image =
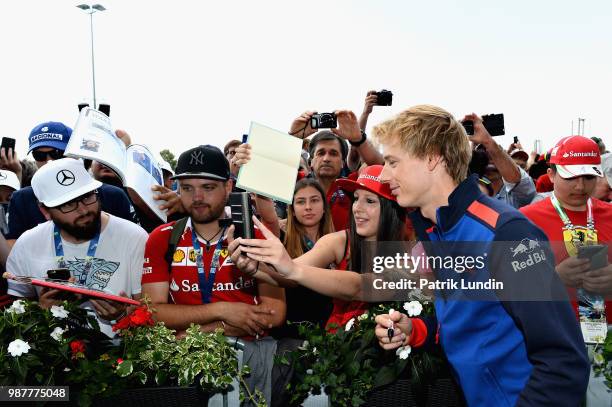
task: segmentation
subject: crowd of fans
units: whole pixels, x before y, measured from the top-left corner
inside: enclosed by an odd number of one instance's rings
[[[289,206],[252,193],[257,229],[253,240],[233,239],[234,227],[218,221],[227,217],[226,204],[241,167],[250,160],[251,146],[235,139],[223,146],[200,145],[181,153],[175,169],[160,158],[165,182],[153,190],[170,220],[163,225],[143,204],[131,199],[115,172],[101,163],[62,157],[72,131],[64,123],[46,122],[35,126],[29,136],[29,150],[35,162],[19,159],[13,150],[0,152],[0,260],[6,271],[17,276],[47,277],[47,269],[68,268],[72,279],[89,287],[139,299],[146,295],[151,299],[156,317],[180,335],[194,322],[209,332],[221,327],[227,336],[241,337],[246,341],[245,356],[254,373],[251,379],[275,405],[284,405],[283,390],[291,371],[273,364],[274,354],[299,346],[302,341],[293,322],[308,321],[333,331],[368,310],[369,303],[364,300],[362,275],[368,271],[360,252],[367,242],[453,240],[533,240],[585,244],[612,241],[612,157],[601,139],[578,136],[562,137],[548,153],[526,152],[518,139],[506,149],[498,144],[475,113],[462,118],[474,122],[474,135],[467,136],[460,122],[440,108],[418,105],[375,127],[372,140],[365,132],[369,115],[377,102],[377,92],[369,91],[360,117],[347,110],[335,111],[338,127],[320,130],[311,127],[312,110],[294,119],[287,133],[303,140],[303,150],[292,202]],[[376,334],[382,347],[442,345],[470,405],[533,404],[584,400],[588,381],[592,400],[608,397],[603,381],[588,375],[587,354],[578,321],[568,303],[504,304],[472,306],[436,303],[437,319],[411,318],[399,312],[379,316]],[[589,271],[589,260],[576,257],[576,250],[555,246],[553,274],[570,290],[583,290],[604,297],[612,293],[612,268]],[[2,279],[2,306],[19,297],[35,298],[46,309],[65,300],[61,292]],[[82,305],[95,312],[103,332],[112,337],[112,323],[131,310],[122,303],[91,299]],[[118,130],[116,134],[126,145],[132,144],[128,133]],[[606,318],[612,322],[612,310],[606,304]],[[480,351],[480,364],[468,359]],[[485,313],[495,320],[476,322]],[[397,329],[388,336],[391,320]]]

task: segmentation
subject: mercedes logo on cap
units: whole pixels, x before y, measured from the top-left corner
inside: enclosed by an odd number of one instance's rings
[[[63,186],[68,186],[72,185],[75,181],[75,177],[73,173],[71,171],[67,170],[63,170],[59,171],[56,176],[56,179],[59,184]]]

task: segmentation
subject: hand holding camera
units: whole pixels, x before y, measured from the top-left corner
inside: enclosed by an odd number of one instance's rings
[[[350,142],[358,142],[362,139],[361,131],[356,115],[352,111],[346,110],[339,110],[335,112],[339,126],[331,130],[335,134],[340,137]]]
[[[465,116],[462,123],[469,137],[470,141],[477,145],[482,144],[487,147],[494,142],[491,135],[488,130],[483,123],[483,119],[476,114],[472,113]]]
[[[316,132],[316,128],[311,127],[311,117],[318,112],[312,111],[306,111],[293,121],[289,131],[289,134],[299,138],[303,139],[308,137]]]
[[[368,115],[372,113],[373,107],[373,106],[377,105],[378,92],[374,90],[369,90],[371,91],[368,91],[366,96],[365,101],[363,113]]]
[[[319,129],[328,128],[332,129],[337,127],[337,118],[335,113],[322,113],[320,114],[313,114],[310,119],[310,127],[314,129]]]

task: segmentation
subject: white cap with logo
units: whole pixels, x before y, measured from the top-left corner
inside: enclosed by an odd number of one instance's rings
[[[19,180],[17,176],[14,172],[6,170],[0,170],[0,186],[7,186],[15,190],[19,190],[20,188],[20,184]]]
[[[34,194],[41,203],[48,207],[56,207],[95,190],[100,187],[102,183],[92,178],[83,165],[82,161],[70,158],[64,158],[51,161],[40,168],[34,175],[31,182]]]

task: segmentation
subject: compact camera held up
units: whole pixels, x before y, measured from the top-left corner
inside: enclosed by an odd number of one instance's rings
[[[330,128],[337,128],[337,118],[335,113],[321,113],[312,115],[310,120],[310,124],[313,129]]]
[[[376,93],[377,97],[376,105],[379,106],[390,106],[392,105],[392,101],[393,93],[388,90],[384,89],[379,92]]]

